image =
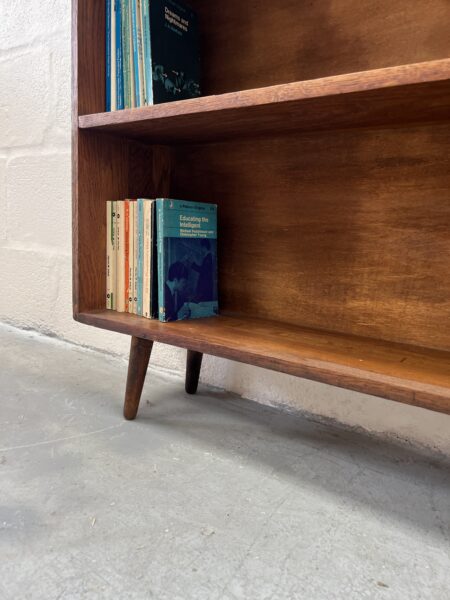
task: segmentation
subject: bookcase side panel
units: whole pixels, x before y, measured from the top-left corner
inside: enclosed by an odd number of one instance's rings
[[[330,0],[319,2],[299,2],[295,0],[261,0],[257,2],[192,0],[191,4],[199,12],[202,46],[203,92],[209,94],[247,89],[288,82],[450,57],[450,37],[447,32],[450,10],[448,0],[430,0],[425,3],[400,0],[394,3],[388,0]]]
[[[106,78],[105,71],[105,26],[105,1],[91,0],[73,0],[72,13],[73,25],[72,30],[75,58],[73,65],[77,72],[74,81],[74,93],[77,99],[77,114],[81,115],[105,111]]]
[[[446,124],[387,129],[379,129],[282,136],[174,149],[172,192],[176,197],[218,203],[219,277],[221,309],[228,313],[244,314],[316,328],[446,350],[450,350],[450,280],[448,266],[450,251],[450,204],[448,194],[450,183],[450,126]]]

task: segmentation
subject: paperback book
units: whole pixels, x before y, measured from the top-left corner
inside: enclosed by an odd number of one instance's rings
[[[156,199],[157,234],[157,256],[158,298],[159,306],[158,317],[161,322],[213,316],[218,315],[217,254],[217,206],[213,204],[167,199]]]
[[[184,3],[174,0],[106,0],[106,111],[137,107],[200,96],[200,59],[198,21],[196,13]]]

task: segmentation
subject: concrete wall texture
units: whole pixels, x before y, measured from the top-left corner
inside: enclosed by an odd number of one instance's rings
[[[0,6],[0,321],[22,328],[27,328],[68,341],[126,357],[129,346],[128,337],[83,326],[71,320],[71,204],[70,83],[71,75],[70,0],[29,0],[25,2],[2,0]],[[350,426],[359,426],[371,431],[385,433],[444,451],[450,451],[450,417],[416,408],[207,356],[202,373],[203,381],[271,405],[284,405],[336,420]],[[186,352],[157,344],[153,352],[152,368],[169,369],[182,374]]]

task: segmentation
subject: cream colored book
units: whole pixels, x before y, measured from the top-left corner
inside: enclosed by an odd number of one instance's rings
[[[135,295],[134,278],[134,248],[135,242],[134,237],[135,229],[134,225],[135,205],[135,201],[129,200],[129,246],[128,279],[128,286],[129,294],[128,303],[128,313],[134,313],[134,299]]]
[[[116,202],[116,251],[117,255],[116,270],[117,289],[116,298],[116,310],[119,312],[125,312],[125,247],[124,243],[125,239],[125,213],[124,206],[125,202],[120,200]]]
[[[112,201],[107,201],[106,204],[106,309],[114,309],[114,292],[113,288],[114,276],[113,270],[114,256],[114,223],[113,212],[114,210]]]

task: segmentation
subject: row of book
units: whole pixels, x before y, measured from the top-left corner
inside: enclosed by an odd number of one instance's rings
[[[106,247],[106,308],[118,311],[131,313],[147,318],[156,318],[163,322],[218,315],[217,248],[217,205],[161,198],[156,200],[147,199],[106,201],[107,242]]]
[[[196,97],[200,95],[200,62],[197,15],[190,8],[177,0],[106,0],[106,111],[145,106],[170,101]]]

